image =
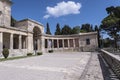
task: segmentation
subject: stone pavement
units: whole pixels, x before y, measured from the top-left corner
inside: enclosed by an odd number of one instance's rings
[[[91,54],[91,52],[74,52],[66,53],[60,52],[62,53],[57,53],[45,54],[41,56],[33,57],[22,59],[10,61],[0,62],[0,80],[104,80],[103,77],[98,58],[97,53],[95,53],[95,52]]]
[[[64,53],[60,52],[62,53],[57,53],[45,54],[41,56],[33,57],[22,59],[10,61],[0,62],[0,80],[79,80],[80,77],[85,68],[86,65],[90,58],[91,54],[91,52],[76,52]]]
[[[94,53],[94,51],[91,55],[91,57],[88,64],[87,64],[86,68],[83,73],[81,77],[81,80],[104,80],[102,73],[102,71],[99,60],[98,55],[98,53]]]

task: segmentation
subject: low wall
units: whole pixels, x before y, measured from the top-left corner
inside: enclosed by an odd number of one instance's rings
[[[120,57],[111,53],[106,51],[102,49],[101,50],[101,54],[106,61],[110,67],[118,77],[119,79],[120,77]]]
[[[27,54],[27,49],[16,49],[12,50],[9,50],[9,54],[10,52],[9,57],[22,56],[26,56]]]
[[[45,52],[49,52],[47,51],[52,50],[55,52],[72,52],[70,51],[74,52],[72,51],[83,52],[92,52],[97,50],[98,48],[94,46],[90,47],[84,46],[86,47],[81,47],[69,48],[71,47],[67,48],[68,47],[64,48],[45,48]]]

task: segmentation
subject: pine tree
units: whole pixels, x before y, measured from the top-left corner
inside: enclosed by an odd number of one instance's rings
[[[61,35],[61,31],[59,23],[57,23],[56,28],[55,35]]]
[[[15,23],[18,21],[16,20],[11,16],[11,26],[14,27],[15,27]]]
[[[64,35],[68,35],[72,34],[72,30],[70,26],[69,28],[69,25],[65,25],[62,29],[61,34]]]
[[[50,34],[51,35],[50,29],[49,26],[49,22],[48,24],[47,22],[46,27],[47,25],[46,34]]]

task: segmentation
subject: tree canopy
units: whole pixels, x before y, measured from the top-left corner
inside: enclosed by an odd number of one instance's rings
[[[61,33],[61,35],[69,35],[73,33],[70,31],[72,31],[71,27],[68,26],[70,25],[66,25],[62,28]]]
[[[75,26],[74,28],[73,26],[73,30],[72,28],[71,34],[76,34],[80,33],[80,26]]]
[[[106,8],[106,10],[108,14],[109,15],[102,20],[100,28],[106,31],[110,37],[111,36],[114,40],[115,42],[115,46],[117,49],[117,40],[119,35],[120,29],[120,6],[116,7],[111,6],[111,7]]]
[[[82,24],[81,29],[83,32],[92,32],[92,30],[93,32],[92,25],[88,24],[87,22],[86,24]]]

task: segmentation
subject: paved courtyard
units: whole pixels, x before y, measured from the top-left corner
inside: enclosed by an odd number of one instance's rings
[[[86,65],[89,61],[91,57],[91,52],[76,52],[66,53],[60,52],[62,53],[53,53],[45,54],[41,56],[32,57],[23,59],[16,60],[10,61],[0,62],[0,80],[80,80],[81,75],[85,70]],[[102,80],[101,78],[98,80]],[[96,75],[98,75],[101,73],[99,72],[100,73]]]

